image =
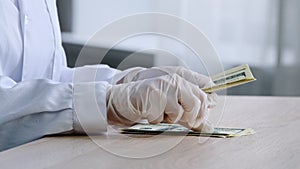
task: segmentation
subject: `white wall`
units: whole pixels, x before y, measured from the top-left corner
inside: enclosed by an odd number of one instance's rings
[[[125,17],[129,15],[133,15],[138,13],[153,12],[163,12],[172,14],[179,15],[181,7],[181,3],[179,1],[175,3],[170,1],[152,0],[112,0],[108,1],[100,0],[73,0],[73,6],[74,10],[73,19],[73,32],[70,34],[63,34],[64,40],[67,41],[76,41],[80,43],[85,43],[88,39],[92,37],[94,33],[98,31],[105,26],[118,19]],[[166,50],[170,48],[173,50],[179,49],[180,48],[168,45],[170,41],[162,37],[145,35],[141,37],[136,37],[128,39],[121,43],[116,46],[116,48],[132,50],[137,50],[135,51],[157,48]],[[153,53],[157,55],[155,61],[156,65],[177,65],[178,63],[177,59],[174,58],[171,53],[168,54],[164,52],[156,50],[147,50],[147,52]],[[112,37],[116,36],[117,32],[105,36],[107,38],[98,39],[99,44],[105,45],[109,43]],[[148,27],[154,29],[159,29],[159,25],[156,24],[155,21],[150,21],[143,27]],[[138,24],[131,26],[142,26]],[[170,51],[173,52],[177,53],[175,51]],[[122,28],[120,26],[120,31]]]
[[[275,75],[276,77],[274,81],[273,93],[276,95],[283,95],[300,96],[300,86],[299,88],[300,80],[300,66],[299,68],[300,62],[300,18],[299,20],[300,12],[300,0],[282,0],[282,28],[280,32],[281,37],[280,50],[281,51],[278,66],[276,69]]]
[[[102,0],[73,0],[74,6],[74,33],[86,36],[90,36],[97,31],[107,24],[115,20],[131,14],[150,11],[154,8],[155,1],[140,0],[108,0],[110,1]],[[149,23],[149,27],[150,25],[152,23]]]
[[[300,1],[298,0],[283,0],[282,13],[283,11],[282,22],[282,29],[281,33],[282,43],[281,49],[282,47],[281,59],[281,63],[280,64],[284,66],[298,66],[300,63],[300,18],[299,20],[300,12]]]
[[[97,31],[107,24],[128,15],[147,12],[161,12],[170,14],[181,17],[192,23],[199,29],[206,34],[216,47],[217,50],[225,67],[246,63],[253,67],[263,70],[274,71],[271,73],[266,73],[266,75],[275,74],[274,81],[269,80],[270,88],[274,85],[272,90],[274,94],[283,95],[293,93],[300,96],[300,90],[298,81],[300,73],[297,68],[300,63],[300,0],[190,0],[100,0],[73,0],[74,5],[73,24],[73,31],[72,35],[64,35],[66,41],[74,39],[83,43]],[[140,37],[135,37],[121,43],[117,47],[133,50],[144,50],[148,48],[155,48],[162,49],[162,51],[154,50],[148,50],[148,52],[153,52],[158,56],[156,60],[156,65],[173,65],[180,64],[178,60],[174,61],[174,55],[178,55],[184,59],[190,54],[181,44],[166,38],[151,36],[144,36]],[[279,19],[278,10],[280,1],[283,1],[283,9],[281,38],[279,36],[278,24]],[[150,21],[145,26],[160,30],[160,26],[154,22]],[[192,37],[184,28],[179,25],[175,29],[179,32]],[[99,39],[99,42],[109,41],[115,34],[110,34],[103,39]],[[191,67],[196,69],[200,65],[191,63]],[[280,60],[279,68],[276,69],[277,61]],[[279,90],[286,86],[290,88],[283,90]],[[278,50],[278,44],[281,44],[281,50]],[[276,76],[277,72],[282,77]],[[278,55],[278,51],[281,51],[281,55]],[[170,53],[165,52],[168,49]],[[279,43],[278,39],[282,39]]]

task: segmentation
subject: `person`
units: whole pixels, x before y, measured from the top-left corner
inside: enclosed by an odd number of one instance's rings
[[[1,102],[0,111],[0,151],[52,134],[87,133],[99,134],[106,131],[107,124],[114,124],[131,125],[142,119],[146,119],[151,123],[167,122],[172,123],[179,123],[187,127],[200,131],[206,123],[207,110],[212,107],[213,97],[204,93],[200,88],[211,83],[209,78],[187,69],[180,67],[161,67],[145,68],[135,67],[121,72],[106,65],[93,65],[74,68],[67,68],[66,57],[63,49],[56,7],[56,0],[0,0],[0,98]],[[94,81],[85,79],[85,75],[97,70]],[[92,104],[93,100],[97,105],[96,109]],[[78,79],[74,82],[75,73]],[[96,100],[89,97],[94,95]]]

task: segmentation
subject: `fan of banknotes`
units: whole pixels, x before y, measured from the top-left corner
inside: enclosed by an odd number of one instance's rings
[[[217,127],[210,133],[206,133],[193,131],[178,124],[169,124],[161,123],[159,124],[137,124],[128,128],[122,128],[121,131],[122,134],[127,134],[150,135],[156,135],[160,134],[171,135],[180,135],[195,136],[212,137],[225,138],[236,137],[254,134],[256,132],[250,128],[229,128]],[[246,63],[245,65],[239,66],[223,72],[218,74],[211,77],[214,83],[214,85],[208,87],[202,88],[203,92],[210,93],[245,84],[256,80],[253,75],[248,65]]]
[[[253,75],[247,63],[246,65],[239,66],[226,71],[213,76],[210,78],[213,80],[214,84],[215,85],[203,88],[202,89],[203,91],[207,93],[210,93],[229,88],[237,86],[251,82],[256,80]]]

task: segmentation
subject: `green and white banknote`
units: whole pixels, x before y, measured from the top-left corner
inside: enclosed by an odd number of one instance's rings
[[[189,129],[178,124],[171,124],[162,123],[158,124],[137,124],[133,126],[126,128],[122,128],[121,131],[122,134],[127,134],[148,135],[156,135],[160,134],[167,135],[183,135],[192,136],[211,137],[226,138],[243,136],[250,135],[254,134],[256,132],[254,130],[249,128],[245,129],[237,128],[226,128],[218,127],[214,128],[213,132],[209,133],[207,133],[197,132]]]
[[[214,84],[215,85],[203,88],[202,89],[203,91],[207,93],[210,93],[225,89],[237,86],[254,81],[256,80],[253,75],[250,69],[248,64],[244,64],[246,65],[239,66],[226,71],[210,77],[213,80]]]

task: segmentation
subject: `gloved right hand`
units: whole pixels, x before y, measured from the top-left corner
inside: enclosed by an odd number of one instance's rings
[[[169,74],[153,78],[109,86],[107,90],[107,109],[108,113],[107,116],[109,124],[120,124],[131,125],[143,119],[147,119],[151,123],[158,123],[162,122],[173,123],[178,123],[188,128],[195,130],[201,130],[206,124],[208,107],[210,106],[207,94],[202,91],[198,86],[188,81],[176,74]]]
[[[115,76],[113,80],[113,84],[119,84],[137,81],[154,78],[156,78],[160,76],[176,74],[177,75],[189,82],[199,87],[200,88],[209,87],[214,85],[213,81],[208,77],[204,75],[198,73],[186,68],[179,66],[163,66],[161,67],[155,67],[149,68],[135,67],[128,69],[117,74]],[[216,106],[217,99],[217,95],[214,93],[212,93],[208,95],[208,100],[212,103],[209,108],[212,108]]]

